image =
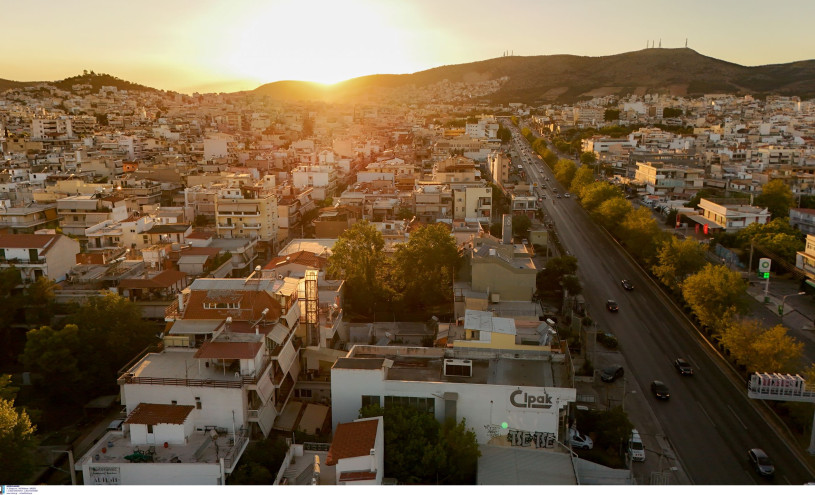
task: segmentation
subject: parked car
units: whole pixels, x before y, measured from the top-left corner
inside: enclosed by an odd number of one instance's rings
[[[619,365],[615,365],[601,370],[601,381],[609,383],[614,382],[616,379],[622,377],[624,373],[623,367]]]
[[[597,342],[609,349],[615,349],[619,346],[618,340],[615,335],[609,332],[603,332],[597,334]]]
[[[651,383],[651,389],[654,394],[658,399],[662,399],[667,400],[670,398],[670,393],[668,388],[666,384],[658,380],[656,380]]]
[[[775,470],[773,465],[766,453],[761,448],[753,448],[748,451],[748,458],[750,463],[759,475],[763,476],[772,477],[774,474]]]
[[[686,376],[693,376],[693,370],[689,363],[685,359],[681,358],[677,358],[674,362],[674,366],[681,375]]]
[[[578,430],[571,428],[569,438],[569,442],[572,448],[577,449],[589,450],[593,448],[593,443],[592,439],[587,436],[581,435]]]
[[[627,279],[623,279],[621,282],[622,287],[626,290],[630,291],[634,289],[634,287],[632,283],[628,280]]]
[[[617,305],[616,301],[609,299],[611,300],[607,300],[606,305],[608,311],[613,312],[618,312],[619,308],[618,303]]]
[[[628,443],[628,455],[632,461],[643,462],[645,461],[645,452],[640,435],[636,429],[633,429]]]

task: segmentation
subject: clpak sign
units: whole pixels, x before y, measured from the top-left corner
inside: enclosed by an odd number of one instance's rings
[[[510,398],[510,403],[514,406],[520,408],[533,408],[548,409],[552,407],[552,403],[551,396],[545,392],[540,395],[531,395],[519,389],[511,393]]]

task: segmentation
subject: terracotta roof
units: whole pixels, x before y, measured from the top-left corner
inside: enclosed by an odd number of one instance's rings
[[[210,341],[203,343],[200,349],[195,353],[194,358],[201,359],[211,358],[218,359],[253,359],[263,346],[263,342],[214,342]]]
[[[341,482],[350,482],[357,481],[372,480],[376,479],[376,471],[350,471],[348,472],[341,472],[339,480]]]
[[[326,465],[336,465],[339,460],[343,459],[370,455],[370,450],[374,448],[376,439],[376,435],[379,422],[378,417],[373,419],[363,420],[347,423],[342,423],[338,424],[331,446],[328,453]]]
[[[271,259],[269,263],[262,268],[265,270],[272,270],[280,266],[288,264],[299,264],[320,269],[324,267],[327,262],[327,258],[320,256],[308,251],[300,251],[287,256],[281,256]]]
[[[148,425],[167,424],[183,424],[194,407],[190,405],[176,405],[141,403],[129,415],[125,422],[127,424],[144,424]]]
[[[187,239],[209,239],[213,238],[213,234],[209,232],[194,230],[192,233],[187,236]]]
[[[236,321],[247,321],[260,319],[265,308],[270,308],[264,320],[271,321],[277,320],[281,314],[281,304],[265,291],[248,290],[240,291],[214,290],[193,290],[186,301],[183,319],[224,319],[231,316]],[[204,309],[204,302],[237,302],[237,298],[240,298],[240,309]],[[232,297],[228,297],[231,293]]]
[[[159,289],[164,288],[168,288],[179,281],[186,279],[186,274],[180,271],[169,269],[171,270],[165,270],[150,278],[144,278],[124,279],[120,281],[119,288],[155,288]]]
[[[50,247],[51,243],[55,241],[60,235],[44,234],[0,234],[0,248],[29,248],[29,249]]]

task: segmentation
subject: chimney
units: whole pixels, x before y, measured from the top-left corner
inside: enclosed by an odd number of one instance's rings
[[[178,298],[178,308],[180,313],[184,313],[184,294],[180,292],[179,292],[177,296]]]

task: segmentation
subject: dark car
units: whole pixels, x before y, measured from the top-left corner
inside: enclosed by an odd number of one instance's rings
[[[624,373],[623,367],[619,365],[617,365],[601,370],[600,376],[602,381],[609,383],[614,382],[618,378],[623,377]]]
[[[693,370],[689,363],[685,359],[681,358],[677,358],[674,362],[675,367],[680,374],[685,376],[689,376],[693,375]]]
[[[670,398],[670,393],[668,387],[662,381],[656,380],[651,383],[651,389],[654,394],[658,399],[662,399],[666,400]]]
[[[622,287],[626,290],[630,291],[634,289],[634,288],[633,284],[629,281],[625,279],[621,281]]]
[[[759,475],[763,476],[772,477],[774,474],[775,470],[773,465],[766,453],[762,449],[754,448],[748,451],[748,458],[750,463]]]
[[[607,309],[612,312],[616,312],[620,309],[619,308],[618,304],[613,300],[607,300],[606,305]]]

